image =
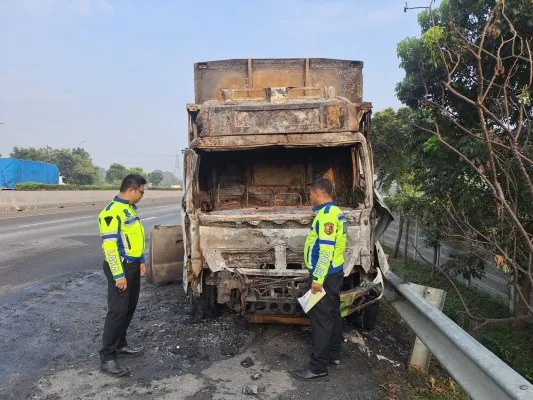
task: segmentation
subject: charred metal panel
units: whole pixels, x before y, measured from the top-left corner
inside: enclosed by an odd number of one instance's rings
[[[194,64],[195,90],[195,102],[201,104],[209,100],[222,100],[222,89],[243,89],[285,87],[315,87],[334,86],[337,95],[348,98],[353,103],[362,102],[363,92],[362,71],[364,62],[356,61],[316,58],[296,58],[294,59],[236,59],[201,62]]]
[[[240,136],[215,136],[200,138],[193,141],[190,146],[193,149],[208,151],[228,151],[254,149],[265,147],[274,147],[297,148],[313,147],[320,148],[354,145],[364,139],[363,135],[357,132],[340,132],[335,133],[299,134],[295,133],[291,135],[262,135]]]
[[[200,215],[200,248],[209,269],[216,272],[223,269],[246,268],[265,270],[275,269],[276,271],[285,270],[290,274],[291,268],[305,268],[303,264],[303,256],[304,242],[309,230],[308,225],[300,228],[282,228],[283,222],[288,216],[281,216],[278,229],[262,229],[254,226],[254,222],[262,220],[262,214],[248,216],[248,223],[244,223],[243,218],[229,215],[225,216],[218,216],[217,220],[235,221],[242,220],[235,228],[217,226],[212,215]],[[371,236],[370,211],[364,211],[356,212],[345,209],[344,213],[349,222],[347,249],[345,255],[345,276],[350,273],[355,265],[361,265],[366,272],[370,270],[373,260],[370,241]],[[303,216],[299,217],[311,221],[313,215]],[[207,226],[212,224],[216,226]]]
[[[266,135],[282,133],[313,133],[328,132],[359,131],[362,118],[371,106],[365,103],[361,104],[353,104],[342,98],[301,100],[292,100],[285,98],[285,102],[279,100],[274,104],[262,101],[226,102],[209,101],[204,104],[195,118],[195,123],[200,137],[235,135]]]
[[[234,124],[232,133],[237,134],[254,134],[294,132],[315,132],[321,130],[320,108],[314,107],[303,108],[292,110],[248,110],[234,110]],[[219,135],[227,134],[227,132],[217,130],[214,121],[211,125],[213,128],[210,134]]]
[[[321,148],[351,145],[361,142],[364,138],[359,132],[339,132],[337,133],[297,134],[286,135],[284,134],[260,135],[240,136],[217,136],[205,137],[197,139],[190,144],[190,148],[208,151],[224,151],[240,149],[244,150],[253,148],[272,147],[276,146],[288,148],[307,147],[314,147]]]

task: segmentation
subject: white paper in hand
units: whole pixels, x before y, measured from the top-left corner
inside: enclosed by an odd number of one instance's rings
[[[301,305],[304,312],[308,313],[322,298],[326,293],[323,287],[320,293],[312,293],[311,289],[302,296],[303,297],[298,298],[298,300]]]

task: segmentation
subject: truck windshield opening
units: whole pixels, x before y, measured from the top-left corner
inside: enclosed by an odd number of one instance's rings
[[[352,146],[335,147],[293,148],[276,147],[239,151],[200,152],[199,178],[199,199],[202,212],[251,208],[280,208],[309,207],[309,185],[318,177],[326,176],[333,182],[335,189],[334,197],[340,206],[354,208],[363,207],[368,197],[368,172],[365,167],[366,145],[359,143]]]

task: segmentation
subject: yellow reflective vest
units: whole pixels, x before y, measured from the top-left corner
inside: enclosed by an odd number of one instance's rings
[[[145,245],[145,235],[143,226],[136,212],[137,207],[131,204],[126,200],[122,199],[117,196],[100,212],[98,220],[100,233],[102,240],[102,248],[105,259],[108,263],[112,274],[115,280],[119,279],[125,276],[123,266],[123,261],[145,263],[144,253]]]
[[[346,247],[348,226],[347,221],[342,212],[335,202],[328,202],[312,209],[316,214],[305,242],[304,254],[306,266],[313,277],[313,281],[322,285],[327,275],[333,274],[343,270],[344,258],[344,254]]]

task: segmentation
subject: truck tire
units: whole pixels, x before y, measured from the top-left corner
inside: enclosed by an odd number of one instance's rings
[[[221,307],[217,303],[217,295],[216,286],[205,285],[202,292],[200,298],[196,299],[193,296],[191,292],[190,297],[192,304],[192,312],[193,316],[204,319],[209,318],[214,318],[220,315]]]
[[[346,320],[355,327],[358,328],[362,328],[363,312],[354,312],[347,316],[346,315]]]
[[[219,310],[220,312],[217,302],[217,293],[216,286],[206,285],[203,290],[202,296],[204,296],[204,308],[203,312],[204,314],[204,318],[213,318],[220,315]]]
[[[376,327],[375,326],[379,312],[379,301],[376,302],[370,305],[363,310],[362,325],[363,329],[368,330],[372,330]]]

